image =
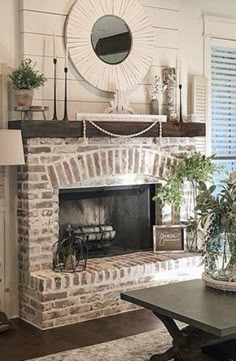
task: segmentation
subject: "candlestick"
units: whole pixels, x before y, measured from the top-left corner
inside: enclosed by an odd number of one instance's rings
[[[57,78],[57,59],[55,58],[53,59],[54,67],[54,105],[53,116],[53,120],[58,120],[57,113],[57,86],[56,82]]]
[[[69,120],[68,118],[67,103],[67,79],[68,71],[68,67],[66,67],[64,68],[65,78],[65,87],[64,102],[64,116],[62,120],[64,121]]]
[[[178,99],[180,99],[179,110],[179,122],[181,123],[183,122],[182,109],[182,84],[179,84],[179,94],[180,98]]]

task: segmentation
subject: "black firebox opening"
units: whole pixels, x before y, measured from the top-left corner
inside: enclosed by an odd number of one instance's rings
[[[60,190],[59,197],[59,240],[62,241],[68,234],[68,225],[71,225],[74,235],[87,244],[89,258],[110,256],[152,249],[153,245],[152,227],[155,223],[155,204],[152,199],[155,194],[155,184],[144,184],[146,185],[116,186],[81,188]]]

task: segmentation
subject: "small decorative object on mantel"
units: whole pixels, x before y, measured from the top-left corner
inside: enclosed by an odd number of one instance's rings
[[[62,120],[65,121],[69,120],[68,115],[67,100],[67,86],[68,70],[68,53],[69,49],[67,44],[66,46],[66,50],[65,63],[64,71],[65,77],[65,84],[64,101],[64,115]]]
[[[153,228],[154,251],[154,253],[159,252],[175,251],[177,252],[184,251],[185,237],[185,226],[183,225],[154,225]]]
[[[215,184],[208,187],[203,183],[200,184],[196,209],[199,217],[198,222],[205,229],[206,233],[202,250],[202,256],[205,267],[205,272],[203,275],[203,279],[209,287],[228,292],[236,292],[236,184],[235,180],[231,178],[221,186],[221,191],[215,195],[216,188]]]
[[[54,92],[53,109],[53,113],[52,120],[58,120],[57,113],[57,62],[56,49],[56,45],[55,32],[53,32],[53,55],[54,73]]]
[[[56,45],[55,32],[53,32],[53,54],[54,74],[54,94],[53,109],[53,113],[52,120],[59,120],[58,118],[57,111],[57,62]],[[67,90],[68,70],[68,50],[69,52],[68,44],[66,44],[64,72],[64,114],[62,119],[60,120],[64,121],[65,121],[69,120],[68,115],[68,108],[67,104],[68,98],[67,100],[68,94]]]
[[[111,101],[111,107],[107,108],[104,113],[126,114],[131,114],[135,113],[133,108],[131,108],[129,103],[127,99],[125,98],[124,93],[123,91],[119,90],[117,90],[115,94],[114,92],[114,100]]]
[[[159,107],[160,95],[166,91],[167,87],[167,85],[162,82],[160,78],[161,77],[155,76],[155,80],[153,85],[152,85],[150,90],[151,98],[151,114],[155,115],[159,115],[160,110]]]
[[[49,110],[49,107],[47,106],[34,106],[28,107],[18,106],[13,109],[16,111],[22,112],[21,113],[21,120],[32,120],[33,118],[33,114],[36,113],[42,113],[43,119],[46,120],[46,116],[45,112]]]
[[[182,123],[183,121],[182,106],[182,88],[183,88],[182,84],[179,84],[179,122]]]
[[[45,84],[46,80],[45,76],[39,73],[39,71],[35,70],[31,59],[22,60],[18,68],[12,71],[9,76],[13,84],[15,91],[17,106],[22,106],[27,108],[31,108],[34,93],[34,89],[36,89]]]
[[[176,69],[171,67],[166,67],[168,68],[164,68],[162,72],[163,82],[166,86],[167,88],[166,93],[167,111],[168,121],[177,121],[177,111],[176,90]]]

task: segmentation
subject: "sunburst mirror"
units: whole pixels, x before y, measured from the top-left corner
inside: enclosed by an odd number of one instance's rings
[[[78,0],[71,9],[66,21],[65,34],[66,43],[69,49],[70,59],[75,68],[84,79],[96,88],[110,92],[114,92],[118,89],[124,91],[133,88],[142,81],[149,70],[153,60],[154,36],[151,24],[145,10],[138,0]]]

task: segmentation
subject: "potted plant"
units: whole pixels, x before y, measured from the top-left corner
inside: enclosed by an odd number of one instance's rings
[[[166,91],[167,87],[161,80],[160,77],[156,76],[155,75],[155,80],[150,90],[151,102],[151,113],[154,115],[159,115],[159,105],[160,95]]]
[[[32,59],[26,59],[22,60],[18,68],[12,71],[12,72],[9,76],[13,84],[14,89],[15,87],[16,101],[18,106],[22,106],[27,108],[31,108],[34,90],[45,84],[46,80],[43,74],[40,74],[39,71],[35,70],[32,64]]]
[[[202,181],[199,185],[199,193],[197,197],[195,210],[198,218],[198,223],[201,227],[206,229],[206,232],[202,249],[203,262],[205,266],[205,272],[203,275],[206,284],[214,288],[221,289],[227,291],[236,291],[236,183],[230,179],[226,183],[222,185],[219,193],[215,195],[216,187],[213,185],[208,188]]]
[[[188,236],[187,248],[191,251],[196,251],[198,248],[198,229],[196,225],[197,214],[192,213],[196,205],[196,201],[199,184],[212,180],[213,173],[219,169],[212,161],[212,157],[206,157],[206,156],[196,152],[186,157],[179,161],[173,166],[165,183],[157,188],[154,200],[160,200],[163,207],[166,204],[171,205],[179,215],[180,213],[180,206],[182,205],[184,198],[184,188],[187,181],[190,189],[189,193],[191,195],[185,202],[186,214],[188,218],[187,232]],[[172,218],[172,223],[176,223],[176,219]]]

